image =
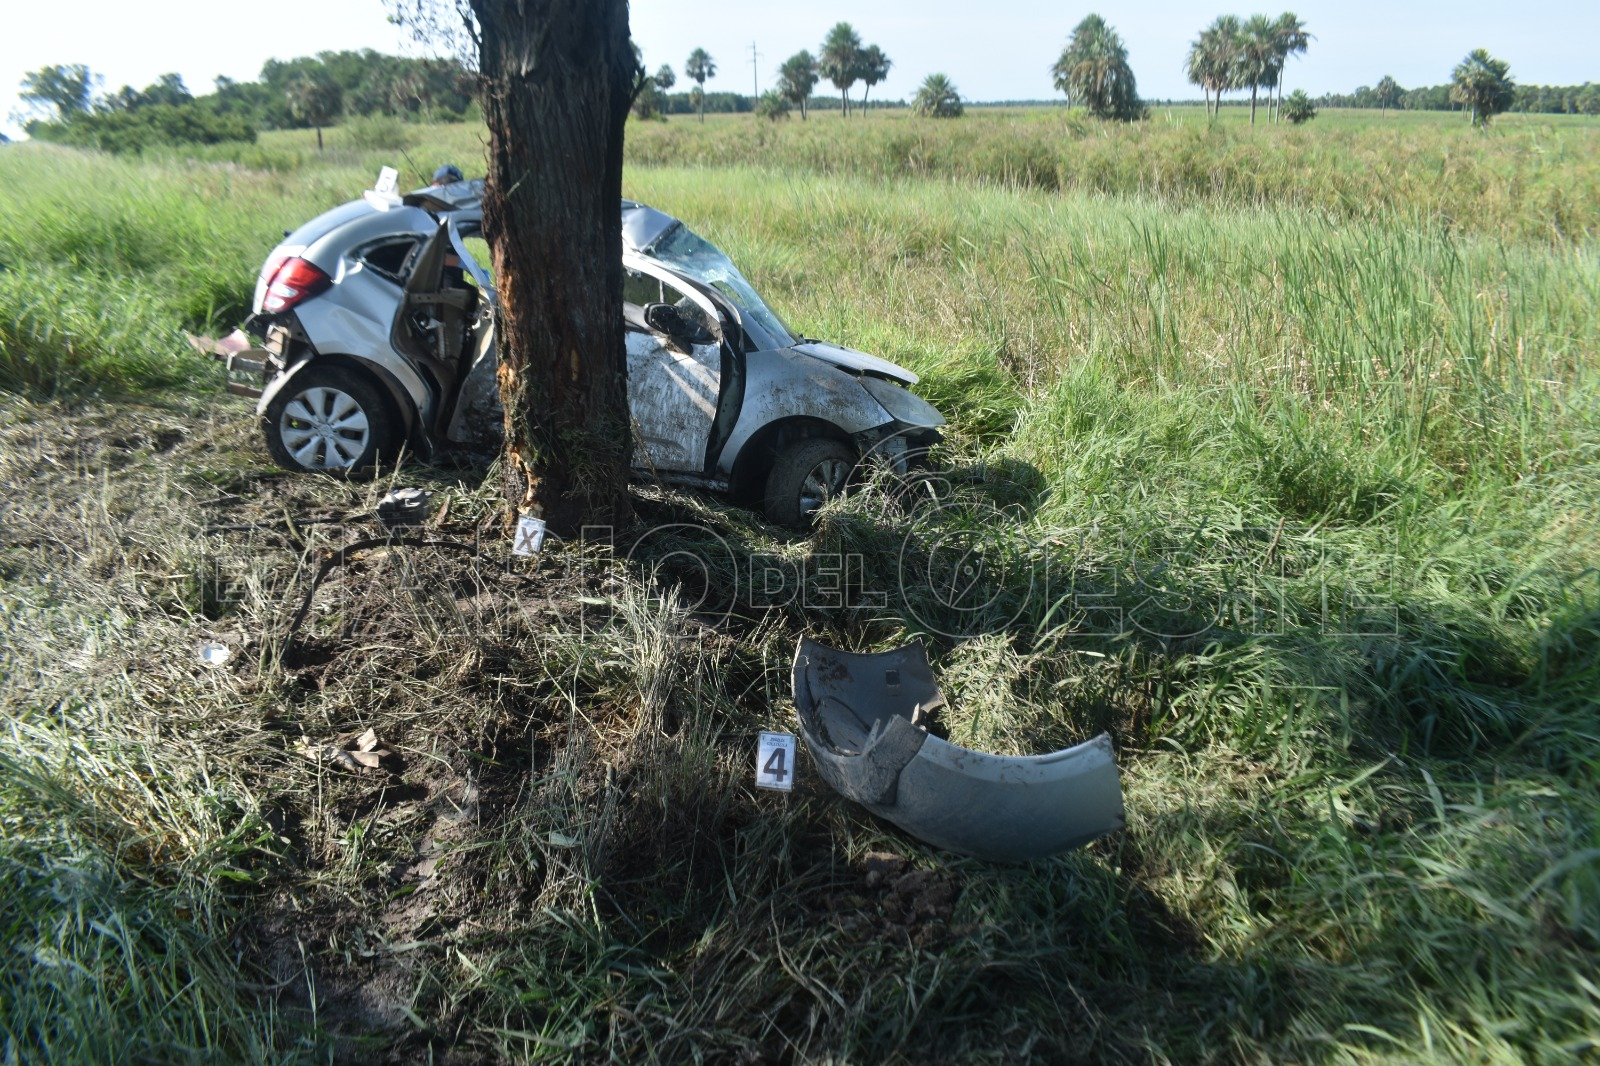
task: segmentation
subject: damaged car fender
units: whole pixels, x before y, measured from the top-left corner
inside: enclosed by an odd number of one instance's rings
[[[963,748],[929,734],[923,722],[943,701],[920,641],[889,652],[870,654],[842,652],[801,637],[793,666],[792,685],[802,735],[822,777],[837,791],[930,845],[987,860],[1017,863],[1061,853],[1125,826],[1120,782],[1109,738],[1104,734],[1074,747],[1039,756],[999,756]]]
[[[802,418],[832,425],[849,436],[874,431],[894,421],[891,415],[852,375],[836,366],[791,349],[756,351],[746,357],[745,401],[722,453],[724,473],[731,471],[732,461],[759,431],[783,420]]]

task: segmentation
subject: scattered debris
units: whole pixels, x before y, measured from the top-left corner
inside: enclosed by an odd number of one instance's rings
[[[370,728],[358,735],[351,734],[332,744],[316,742],[307,737],[301,737],[297,744],[297,750],[305,757],[320,764],[333,764],[352,771],[361,772],[383,768],[384,761],[394,757],[392,752],[383,747],[374,730]]]
[[[198,352],[204,355],[213,355],[224,357],[244,351],[251,347],[251,341],[241,329],[235,329],[231,334],[219,339],[208,336],[186,333],[185,335],[190,345]]]
[[[944,705],[920,640],[888,653],[864,654],[841,652],[801,637],[791,680],[802,734],[822,777],[837,791],[931,845],[984,859],[1014,863],[1067,851],[1124,826],[1124,811],[1118,774],[1107,735],[1070,748],[1039,756],[1003,757],[959,747],[927,733],[930,712]]]
[[[407,487],[394,490],[385,495],[376,508],[377,515],[384,524],[391,527],[417,525],[423,521],[434,492],[416,487]]]
[[[199,645],[198,653],[199,661],[204,664],[211,667],[218,667],[229,661],[232,656],[232,651],[227,645],[216,642],[204,642]]]

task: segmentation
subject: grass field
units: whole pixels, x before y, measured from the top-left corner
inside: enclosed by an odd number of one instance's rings
[[[365,485],[288,477],[271,469],[244,404],[219,397],[216,371],[185,352],[180,330],[231,329],[275,234],[350,196],[402,150],[416,170],[476,158],[476,129],[399,129],[317,156],[302,136],[272,135],[234,158],[114,160],[28,145],[0,148],[0,466],[10,487],[0,548],[0,930],[0,1038],[17,1061],[677,1061],[990,1062],[1575,1061],[1600,1049],[1600,301],[1600,129],[1507,120],[1488,136],[1406,118],[1211,132],[1191,119],[1109,132],[1053,112],[975,113],[943,127],[892,114],[764,128],[746,116],[637,130],[624,188],[720,243],[799,329],[904,362],[953,422],[943,477],[910,496],[873,485],[830,509],[811,538],[786,538],[716,500],[637,485],[641,530],[619,531],[616,553],[560,544],[535,567],[507,561],[491,471],[412,465]],[[993,867],[929,850],[828,792],[806,765],[788,797],[749,787],[755,732],[793,726],[787,667],[801,631],[856,649],[928,639],[956,740],[999,751],[1042,751],[1110,730],[1123,774],[1129,828],[1080,852],[1022,867]],[[425,539],[331,558],[327,551],[379,533],[370,508],[392,484],[423,484],[450,502]],[[372,727],[395,755],[384,771],[359,775],[301,752]],[[810,591],[784,603],[755,597],[749,561],[786,568]],[[835,557],[883,604],[825,596]],[[233,650],[222,668],[196,662],[201,640]]]

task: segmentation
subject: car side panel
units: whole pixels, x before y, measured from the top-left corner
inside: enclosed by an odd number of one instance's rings
[[[827,422],[852,435],[879,428],[893,419],[861,386],[851,374],[788,348],[750,353],[746,358],[746,380],[744,400],[738,419],[717,463],[720,471],[729,475],[747,442],[765,426],[789,418],[808,418]]]
[[[348,268],[340,284],[339,299],[309,299],[294,309],[304,333],[316,343],[321,354],[345,354],[381,367],[401,385],[416,410],[427,420],[433,416],[434,397],[411,361],[396,352],[389,341],[392,321],[399,299],[399,290],[394,284],[361,267],[359,263],[347,263]]]
[[[659,335],[629,329],[626,335],[630,411],[634,426],[633,466],[644,469],[700,474],[704,468],[706,448],[717,412],[721,359],[720,342],[695,345],[687,352],[677,352]]]

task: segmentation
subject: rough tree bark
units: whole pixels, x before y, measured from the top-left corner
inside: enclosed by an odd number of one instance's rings
[[[500,302],[498,329],[500,391],[505,410],[504,490],[512,513],[539,516],[559,535],[571,536],[583,524],[622,524],[630,515],[627,482],[630,436],[623,327],[620,209],[624,129],[636,75],[625,0],[470,0],[479,25],[480,97],[489,134],[489,164],[483,208]]]

